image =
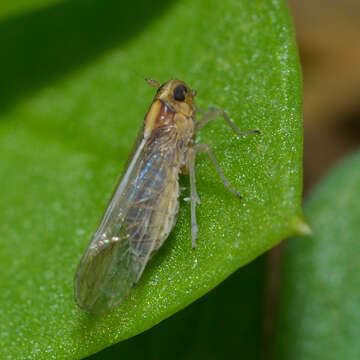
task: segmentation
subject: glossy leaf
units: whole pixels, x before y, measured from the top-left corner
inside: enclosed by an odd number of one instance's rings
[[[183,360],[213,359],[238,357],[240,351],[242,358],[255,360],[261,358],[263,348],[261,343],[263,332],[263,309],[265,293],[265,262],[263,256],[255,261],[240,269],[222,283],[218,287],[183,310],[149,330],[128,340],[121,342],[87,358],[87,360],[109,360],[121,358],[144,359],[144,358],[162,360],[168,359]]]
[[[120,2],[91,1],[61,2],[7,18],[0,23],[2,81],[0,85],[0,169],[1,175],[0,270],[3,275],[0,291],[0,356],[11,358],[81,358],[141,332],[175,313],[212,289],[237,269],[249,262],[286,237],[306,231],[301,212],[302,164],[301,80],[291,21],[283,1],[207,0]],[[146,75],[164,81],[177,76],[198,91],[197,103],[201,108],[218,107],[226,109],[241,130],[260,129],[262,134],[238,138],[221,118],[206,126],[198,140],[209,144],[230,182],[244,197],[241,202],[225,188],[205,154],[199,155],[197,165],[198,189],[202,202],[198,209],[199,236],[196,251],[191,249],[189,204],[182,200],[177,225],[164,246],[152,260],[139,283],[126,301],[111,313],[103,316],[92,316],[77,308],[73,299],[73,278],[76,267],[98,223],[123,167],[155,91],[142,80]],[[185,177],[180,183],[187,188],[183,196],[188,196],[188,181]]]

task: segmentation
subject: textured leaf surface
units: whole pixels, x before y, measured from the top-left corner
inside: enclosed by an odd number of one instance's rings
[[[183,310],[151,329],[128,340],[112,346],[86,359],[89,360],[109,360],[122,358],[163,360],[167,359],[182,360],[196,360],[200,359],[213,360],[224,358],[229,359],[238,357],[240,351],[242,359],[261,359],[263,348],[261,343],[263,332],[263,313],[265,282],[265,264],[264,257],[260,257],[246,266],[240,269],[222,283],[218,287]]]
[[[206,293],[235,271],[286,237],[301,232],[304,228],[301,209],[302,163],[301,81],[293,32],[286,7],[281,0],[244,1],[188,0],[179,2],[163,1],[129,3],[94,1],[60,2],[9,18],[0,22],[2,51],[1,66],[3,73],[0,85],[0,184],[2,191],[0,229],[0,270],[3,277],[0,286],[0,358],[81,358],[150,328]],[[146,75],[164,81],[177,76],[198,91],[197,103],[201,108],[220,107],[226,109],[241,130],[260,129],[262,135],[237,138],[221,119],[208,125],[198,140],[210,145],[230,183],[244,195],[241,202],[226,189],[206,156],[200,154],[197,165],[198,190],[202,203],[198,210],[199,236],[197,250],[191,250],[189,204],[182,201],[178,224],[164,246],[149,264],[142,279],[129,298],[112,313],[102,316],[91,316],[77,308],[73,300],[73,278],[76,267],[98,223],[123,167],[154,92],[143,80]],[[182,179],[182,185],[187,187],[184,196],[188,196],[188,179]]]

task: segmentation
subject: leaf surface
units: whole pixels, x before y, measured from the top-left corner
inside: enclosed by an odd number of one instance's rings
[[[3,275],[0,291],[0,356],[10,358],[81,358],[148,329],[208,292],[240,267],[248,263],[286,237],[305,231],[301,208],[302,164],[301,79],[293,31],[284,1],[206,0],[164,1],[125,3],[120,1],[86,1],[53,3],[2,20],[0,33],[2,48],[1,67],[4,71],[0,88],[0,184],[2,191],[0,202],[0,270]],[[244,195],[241,202],[227,190],[205,154],[199,155],[197,165],[198,190],[202,203],[198,208],[199,237],[196,251],[191,250],[189,204],[181,200],[179,218],[174,231],[147,268],[140,282],[125,302],[112,312],[103,316],[92,316],[77,308],[73,299],[73,278],[76,267],[100,219],[120,175],[155,90],[145,84],[143,77],[152,77],[162,82],[176,76],[198,91],[197,104],[202,108],[218,107],[226,110],[241,130],[260,129],[262,134],[238,138],[221,118],[206,126],[197,140],[209,144],[229,182]],[[189,185],[186,178],[180,181],[187,189],[183,195],[188,197]]]

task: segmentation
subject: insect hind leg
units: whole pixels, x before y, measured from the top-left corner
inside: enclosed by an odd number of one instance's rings
[[[198,232],[198,228],[196,216],[196,205],[201,203],[196,189],[195,163],[197,152],[202,151],[206,151],[208,155],[213,163],[223,182],[226,187],[235,195],[241,199],[242,197],[229,183],[227,179],[221,169],[213,153],[208,145],[204,144],[197,144],[189,149],[187,157],[187,166],[189,170],[190,182],[190,198],[191,214],[191,227],[192,243],[192,247],[195,248],[196,246],[196,241]]]
[[[201,151],[206,151],[210,159],[213,163],[222,180],[224,184],[228,189],[230,191],[235,195],[241,199],[242,197],[229,183],[223,172],[220,167],[213,153],[208,145],[204,144],[197,144],[193,147],[196,152]]]

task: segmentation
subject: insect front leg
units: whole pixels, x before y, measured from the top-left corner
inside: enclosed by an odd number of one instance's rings
[[[222,116],[227,123],[233,130],[236,134],[240,136],[255,133],[260,133],[260,131],[258,130],[252,130],[244,132],[240,132],[240,131],[227,114],[224,110],[220,109],[215,109],[208,111],[210,112],[205,112],[199,109],[198,110],[199,112],[203,114],[203,118],[198,122],[196,123],[196,127],[195,129],[196,133],[208,123],[213,120],[220,115]]]
[[[187,158],[187,167],[189,171],[190,181],[190,192],[191,214],[191,226],[192,244],[192,248],[196,248],[196,241],[198,230],[197,222],[196,217],[196,205],[201,203],[196,189],[195,163],[196,157],[196,151],[194,147],[190,147],[188,151]]]

